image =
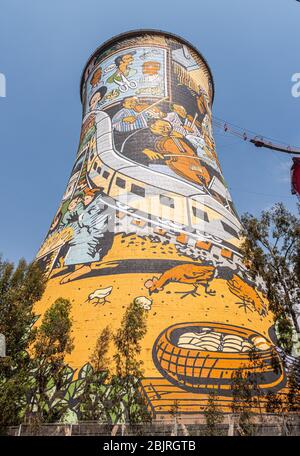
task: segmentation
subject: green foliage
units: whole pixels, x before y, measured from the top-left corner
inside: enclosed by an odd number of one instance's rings
[[[282,412],[283,404],[282,399],[275,393],[271,391],[269,391],[266,395],[266,411],[269,413],[280,413]]]
[[[114,405],[120,402],[120,397],[124,406],[123,416],[123,420],[133,424],[140,422],[147,421],[151,419],[145,400],[141,393],[140,382],[143,376],[143,372],[142,367],[143,363],[139,358],[141,351],[141,347],[140,343],[147,331],[146,322],[147,313],[141,306],[134,301],[127,309],[121,323],[121,326],[113,338],[117,353],[113,356],[116,364],[116,374],[112,380],[113,391],[116,395],[114,398]]]
[[[218,427],[222,422],[223,420],[223,416],[222,412],[218,409],[215,393],[210,393],[208,400],[208,403],[204,411],[205,421],[206,419],[207,431],[206,435],[213,436],[220,435],[220,433]]]
[[[27,351],[36,336],[36,330],[32,327],[38,317],[33,313],[33,304],[42,297],[45,287],[45,279],[43,274],[39,268],[35,263],[27,264],[24,260],[20,260],[16,269],[13,264],[0,259],[0,333],[4,334],[6,339],[6,358],[0,358],[0,427],[3,431],[4,427],[11,424],[17,424],[22,420],[24,409],[24,399],[26,391],[26,381],[30,367],[30,358]]]
[[[57,400],[56,393],[58,389],[60,390],[66,378],[66,367],[64,359],[66,354],[71,352],[73,347],[70,335],[72,324],[70,316],[71,304],[68,300],[62,298],[58,298],[45,313],[41,324],[37,331],[33,348],[33,355],[31,360],[32,370],[32,375],[30,379],[30,386],[27,392],[27,404],[25,412],[25,418],[31,420],[33,416],[38,422],[50,422],[59,420],[61,418],[68,407],[68,403],[75,394],[76,390],[80,389],[80,384],[69,383],[65,396],[67,400],[63,402]]]
[[[65,363],[65,356],[73,350],[71,335],[72,321],[70,316],[71,304],[67,299],[58,298],[45,313],[38,328],[34,325],[39,317],[33,313],[33,306],[36,301],[40,300],[45,288],[45,278],[36,263],[28,264],[22,259],[16,268],[10,263],[0,261],[0,332],[6,336],[7,348],[7,356],[0,359],[0,431],[5,432],[5,428],[10,425],[17,425],[24,422],[36,426],[46,422],[76,422],[76,420],[98,420],[102,422],[116,423],[128,421],[132,423],[150,420],[146,405],[140,391],[140,381],[142,377],[142,363],[138,358],[141,352],[140,342],[146,332],[146,312],[134,302],[126,311],[119,330],[113,338],[117,351],[114,358],[117,375],[111,373],[111,360],[107,357],[112,336],[109,327],[105,328],[99,336],[90,362],[81,367],[78,373]]]
[[[278,345],[284,349],[286,353],[291,353],[293,348],[293,326],[289,318],[286,317],[285,314],[281,313],[277,316],[276,327],[276,331],[278,335]]]
[[[35,263],[27,264],[22,258],[15,269],[13,263],[3,262],[0,260],[0,333],[4,334],[6,338],[7,355],[10,360],[10,366],[19,367],[25,362],[24,355],[24,351],[28,349],[35,336],[35,333],[32,327],[38,317],[33,312],[33,304],[41,298],[45,288],[45,279],[39,267]]]
[[[141,374],[141,367],[143,363],[142,361],[138,361],[137,356],[140,354],[141,350],[140,342],[146,333],[146,311],[139,305],[134,301],[127,309],[121,323],[121,326],[114,337],[114,342],[118,353],[115,356],[118,374],[123,375],[128,375]]]
[[[109,395],[108,396],[109,386],[107,380],[109,376],[109,365],[110,361],[107,355],[111,338],[111,334],[109,327],[105,327],[98,337],[95,349],[91,357],[91,364],[86,364],[79,373],[78,378],[85,378],[85,386],[83,394],[80,401],[79,411],[78,415],[80,420],[96,420],[104,422],[110,422],[110,417],[111,401]]]
[[[266,408],[267,412],[275,413],[286,414],[293,412],[299,413],[300,409],[300,386],[294,368],[291,368],[287,376],[287,382],[288,390],[286,395],[277,394],[271,391],[270,390],[266,396],[267,401]]]
[[[24,374],[24,370],[22,368],[20,371],[16,371],[15,375],[11,375],[6,378],[1,374],[0,387],[0,434],[5,432],[6,427],[12,425],[21,423],[24,416],[24,408],[26,401],[25,401],[27,386],[26,388],[27,375]]]
[[[300,408],[300,386],[295,373],[294,369],[293,369],[289,372],[288,379],[288,384],[289,386],[287,398],[288,399],[287,404],[287,408],[289,412],[298,412],[299,414]]]
[[[253,215],[245,214],[242,218],[243,229],[242,233],[243,239],[242,250],[246,264],[253,279],[260,277],[264,280],[266,287],[266,293],[270,304],[270,308],[274,313],[278,323],[279,341],[283,344],[282,347],[290,353],[292,345],[289,341],[292,332],[288,325],[291,317],[295,328],[299,334],[299,328],[295,311],[295,306],[300,302],[300,219],[289,212],[282,203],[277,203],[270,210],[262,212],[260,217],[256,219]]]
[[[63,360],[66,353],[71,353],[73,346],[70,334],[72,323],[70,316],[71,305],[70,301],[59,297],[45,313],[41,325],[38,330],[34,347],[34,358],[41,360],[51,362],[57,361],[59,359]]]
[[[234,373],[232,377],[232,395],[233,397],[231,406],[232,412],[238,416],[238,429],[240,429],[243,435],[252,435],[254,430],[252,420],[253,416],[252,409],[254,405],[252,395],[253,386],[251,383],[249,372],[242,369],[237,369]]]
[[[105,370],[107,371],[109,366],[110,362],[109,358],[107,356],[111,339],[111,332],[108,326],[103,329],[103,330],[97,340],[95,349],[91,357],[91,362],[96,372],[99,372]]]

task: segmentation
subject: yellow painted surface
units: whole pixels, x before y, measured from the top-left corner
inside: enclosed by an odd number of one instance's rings
[[[283,366],[277,377],[271,370],[269,360],[275,348],[269,332],[273,324],[273,316],[259,285],[251,282],[238,250],[240,224],[221,172],[212,135],[211,120],[212,82],[210,72],[202,57],[174,38],[144,34],[122,40],[90,62],[84,73],[83,89],[84,117],[79,149],[65,195],[38,256],[49,276],[46,292],[34,310],[41,316],[58,297],[70,299],[72,306],[74,349],[66,359],[70,366],[79,369],[89,360],[101,331],[108,325],[113,335],[120,326],[125,310],[138,296],[152,299],[151,308],[147,310],[147,332],[142,342],[141,358],[144,363],[144,392],[152,407],[158,412],[165,412],[177,398],[182,412],[198,411],[206,402],[209,391],[215,390],[220,394],[219,401],[226,409],[230,400],[230,374],[248,363],[255,374],[260,373],[250,360],[248,352],[230,352],[230,344],[225,348],[225,337],[229,335],[258,348],[266,376],[264,386],[282,391],[285,382]],[[209,337],[212,331],[221,343],[215,351],[195,345],[198,337]],[[182,347],[181,336],[193,341],[194,346]],[[105,298],[90,299],[96,291]],[[114,349],[111,343],[109,357],[113,357]]]
[[[112,274],[83,278],[61,285],[61,277],[50,278],[46,291],[41,302],[36,305],[36,313],[42,313],[59,297],[70,299],[72,303],[73,333],[75,347],[73,351],[66,359],[71,366],[78,368],[88,360],[95,346],[96,340],[103,328],[109,325],[113,332],[120,326],[120,322],[127,306],[138,296],[148,296],[148,291],[143,284],[154,274],[124,274],[116,275]],[[152,360],[152,347],[159,334],[166,328],[178,322],[216,321],[231,324],[248,328],[253,328],[268,338],[268,330],[273,323],[273,319],[270,311],[267,317],[262,317],[250,307],[247,313],[240,309],[237,304],[238,298],[230,292],[226,281],[222,279],[214,279],[211,283],[211,288],[216,291],[216,296],[208,296],[200,289],[201,296],[181,299],[179,292],[191,290],[191,285],[175,283],[168,284],[163,291],[152,295],[153,303],[148,315],[148,330],[143,342],[143,351],[142,356],[146,376],[157,376],[157,372]],[[122,238],[121,234],[115,238],[114,246],[100,265],[94,264],[94,269],[100,269],[111,265],[112,272],[118,260],[143,258],[144,259],[164,258],[164,252],[169,258],[190,262],[190,258],[178,255],[174,247],[169,245],[165,246],[159,243],[155,244],[155,250],[152,243],[139,239],[134,235]],[[98,288],[114,287],[105,305],[96,305],[87,301],[88,295]],[[53,269],[52,276],[60,271]]]

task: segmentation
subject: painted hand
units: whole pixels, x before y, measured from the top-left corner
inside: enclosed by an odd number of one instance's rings
[[[134,116],[128,116],[123,118],[123,122],[130,123],[134,123],[136,121],[136,117]]]
[[[160,154],[156,152],[149,149],[144,149],[143,152],[150,160],[163,159],[163,155]]]

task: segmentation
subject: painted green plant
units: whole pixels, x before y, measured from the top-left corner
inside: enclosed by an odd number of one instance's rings
[[[51,417],[56,416],[60,416],[59,421],[66,423],[76,423],[79,421],[84,421],[88,415],[89,420],[98,420],[102,422],[114,424],[121,423],[126,421],[125,411],[128,405],[128,400],[126,391],[115,377],[111,382],[106,384],[107,372],[96,373],[90,363],[86,363],[78,372],[67,365],[63,370],[60,384],[57,383],[54,377],[50,376],[48,380],[42,397],[36,393],[36,385],[37,381],[36,377],[37,369],[32,369],[28,377],[27,392],[23,399],[24,414],[29,405],[33,414],[39,409],[46,415],[51,412]],[[136,403],[132,408],[139,409]],[[90,413],[86,413],[88,408]]]

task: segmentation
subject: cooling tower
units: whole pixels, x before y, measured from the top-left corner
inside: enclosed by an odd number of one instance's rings
[[[209,393],[215,392],[221,405],[229,407],[232,396],[232,375],[239,369],[249,370],[263,392],[282,390],[286,381],[284,369],[279,358],[277,369],[273,367],[272,359],[276,354],[272,329],[273,321],[261,284],[252,282],[243,263],[239,247],[240,222],[221,170],[212,131],[213,78],[209,66],[201,54],[187,41],[175,35],[158,31],[144,30],[126,33],[111,39],[98,48],[90,58],[83,72],[80,86],[83,116],[79,145],[73,168],[60,204],[37,258],[49,277],[46,292],[36,311],[42,315],[58,296],[70,299],[72,306],[74,349],[67,359],[71,368],[79,370],[89,359],[101,330],[108,325],[114,334],[126,309],[135,299],[147,310],[147,333],[142,342],[142,355],[145,377],[142,383],[142,389],[155,416],[169,412],[175,401],[181,413],[196,413],[203,409]],[[260,363],[251,362],[250,355],[254,348],[258,354]]]

